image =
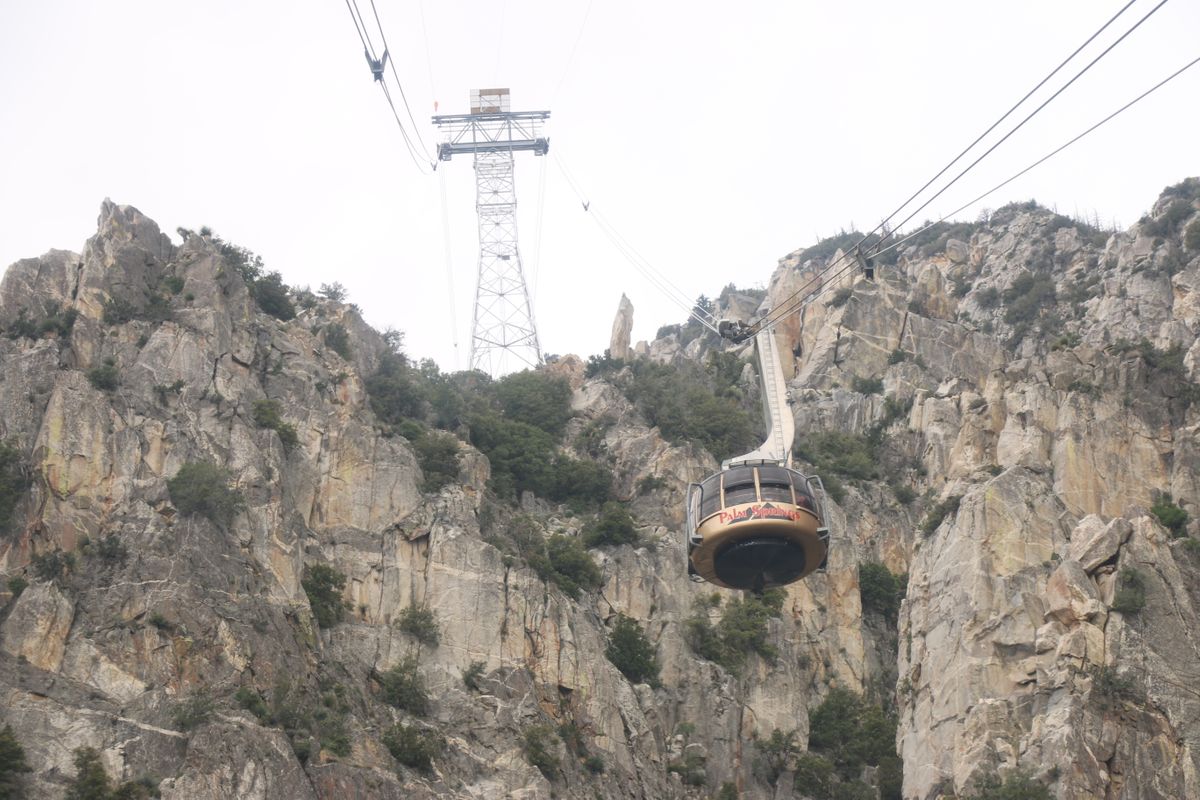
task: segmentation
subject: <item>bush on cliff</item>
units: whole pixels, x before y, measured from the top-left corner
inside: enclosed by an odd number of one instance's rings
[[[341,597],[346,581],[346,576],[326,564],[315,564],[305,568],[302,586],[308,598],[313,615],[321,628],[330,628],[343,620],[345,611],[345,603]]]
[[[495,383],[494,392],[506,419],[540,428],[556,440],[560,438],[571,416],[570,403],[571,389],[565,379],[542,372],[524,371],[506,376]]]
[[[245,505],[240,493],[231,487],[232,476],[226,469],[204,462],[188,462],[183,465],[175,476],[167,481],[171,501],[182,515],[199,515],[222,527],[228,527],[236,515]]]
[[[656,688],[659,684],[659,673],[660,669],[654,645],[648,640],[639,624],[634,620],[620,613],[609,637],[605,653],[607,657],[627,679],[634,683],[647,683]]]
[[[23,748],[17,739],[11,727],[7,724],[0,732],[0,798],[21,798],[20,773],[30,771]]]
[[[7,532],[17,505],[28,489],[31,483],[22,454],[12,440],[0,441],[0,534]]]

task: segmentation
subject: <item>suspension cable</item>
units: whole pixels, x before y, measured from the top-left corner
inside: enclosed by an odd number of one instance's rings
[[[711,331],[716,332],[715,320],[709,311],[686,299],[686,295],[666,278],[625,239],[598,209],[591,209],[586,197],[556,152],[551,152],[564,178],[582,203],[584,203],[597,226],[618,252],[645,278],[669,300],[678,306],[689,316]]]
[[[872,251],[871,256],[878,256],[900,247],[907,242],[988,197],[1082,139],[1170,82],[1183,73],[1200,62],[1199,56],[1080,133],[1008,178],[950,212],[882,248]],[[788,307],[783,313],[776,315],[773,311],[760,327],[771,330],[787,315],[801,309],[838,283],[837,279],[858,266],[844,255],[811,279],[788,299]],[[845,265],[822,283],[817,289],[809,291],[811,286],[841,264]],[[805,294],[799,301],[791,302],[794,297]]]
[[[1079,134],[1010,177],[935,221],[928,224],[871,255],[877,255],[887,252],[900,246],[925,231],[981,201],[1043,163],[1080,140],[1200,62],[1199,56],[1164,79]]]
[[[401,120],[386,83],[379,81],[380,86],[396,121],[408,150],[408,152],[414,164],[422,174],[431,174],[433,170],[431,166],[427,166],[419,159],[417,149],[411,140],[408,133]]]
[[[412,124],[414,132],[420,145],[421,152],[433,164],[436,160],[429,155],[430,151],[424,142],[419,131],[419,126],[414,117],[411,110],[395,65],[395,58],[389,59],[390,67],[409,119]],[[372,10],[384,49],[385,53],[389,52],[386,36],[375,5],[375,0],[370,0]]]
[[[871,236],[879,232],[914,199],[996,127],[1055,74],[1137,0],[1132,0],[1123,7],[1021,100],[1010,109],[962,153],[950,162],[921,189],[880,222],[872,231],[866,234],[837,261],[829,265],[812,280],[818,280],[825,271],[831,270],[865,244]],[[1161,0],[1158,4],[1045,101],[923,204],[892,229],[899,229],[943,193],[1043,109],[1158,10],[1168,0]],[[789,297],[762,322],[772,326],[777,319],[796,310],[790,306],[792,300],[807,290],[807,285]],[[877,249],[882,243],[882,239],[874,245]],[[868,255],[877,255],[877,250]]]
[[[1138,0],[1129,0],[1129,2],[1118,11],[1086,40],[973,141],[899,206],[871,232],[876,233],[883,228],[909,204],[927,189],[1012,114],[1119,17]]]
[[[1052,95],[974,161],[965,168],[948,183],[900,222],[896,227],[900,228],[935,200],[982,160],[1015,133],[1099,61],[1162,7],[1168,0],[1161,1],[1116,40],[1106,48]]]

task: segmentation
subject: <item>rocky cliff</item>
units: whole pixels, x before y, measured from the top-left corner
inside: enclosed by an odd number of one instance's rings
[[[802,458],[837,484],[831,509],[834,539],[828,571],[788,588],[736,664],[713,657],[696,637],[737,602],[686,580],[681,524],[683,489],[718,466],[699,444],[666,439],[626,389],[631,364],[588,370],[569,357],[549,368],[570,381],[572,417],[556,448],[603,462],[638,526],[636,543],[593,548],[601,585],[573,594],[503,543],[517,521],[538,537],[579,537],[593,513],[525,494],[518,509],[491,497],[489,460],[464,438],[451,448],[457,476],[427,481],[411,432],[379,421],[366,388],[394,348],[338,297],[292,292],[297,314],[268,313],[271,284],[240,251],[209,235],[188,234],[178,246],[136,209],[107,202],[82,254],[56,251],[11,265],[0,287],[0,437],[12,511],[0,541],[0,721],[23,748],[30,771],[17,779],[28,797],[59,797],[75,777],[77,748],[94,747],[107,774],[170,798],[497,797],[695,797],[970,796],[1015,775],[1059,798],[1200,797],[1196,679],[1200,446],[1200,181],[1173,186],[1133,230],[1103,233],[1030,204],[1004,208],[975,225],[942,226],[882,257],[874,283],[853,277],[781,327]],[[895,725],[902,791],[877,757],[853,774],[830,779],[806,750],[838,760],[819,710],[841,689],[863,698]],[[776,307],[839,255],[835,242],[782,258],[764,298],[727,292],[726,308]],[[661,666],[657,680],[633,684],[604,654],[623,615],[640,624]],[[218,465],[236,499],[221,513],[189,513],[171,479],[192,464]],[[683,330],[634,350],[633,361],[683,366],[730,348]],[[879,566],[908,580],[898,612],[865,588]],[[396,731],[437,745],[426,764],[397,762]],[[424,683],[429,703],[417,713],[393,703],[402,674]],[[340,621],[324,619],[312,578],[332,574]],[[734,387],[750,405],[755,372],[743,367]],[[408,623],[432,611],[434,638]]]

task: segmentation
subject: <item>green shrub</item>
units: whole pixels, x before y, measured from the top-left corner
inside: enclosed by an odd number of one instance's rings
[[[492,468],[492,488],[500,496],[510,496],[526,490],[548,496],[555,481],[553,468],[555,449],[553,438],[543,430],[528,424],[509,420],[493,413],[481,413],[470,418],[470,441],[488,457]]]
[[[1009,289],[1004,292],[1003,297],[1006,306],[1004,316],[1005,322],[1012,324],[1035,321],[1047,308],[1052,308],[1057,299],[1053,276],[1044,272],[1031,273],[1023,271],[1013,282]]]
[[[989,286],[980,290],[975,293],[975,301],[978,306],[983,309],[989,309],[994,308],[1000,304],[1001,296],[997,288]]]
[[[853,292],[852,288],[847,287],[837,290],[830,298],[828,304],[829,308],[839,308],[845,305],[851,299]]]
[[[1190,537],[1183,539],[1182,546],[1185,552],[1193,559],[1200,560],[1200,540]]]
[[[115,391],[119,385],[119,371],[113,359],[107,358],[103,364],[88,371],[86,375],[91,385],[97,389],[108,392]]]
[[[903,760],[896,756],[886,756],[880,760],[876,774],[876,779],[879,791],[879,800],[903,800],[902,788],[903,778]]]
[[[78,313],[75,309],[63,306],[47,312],[43,317],[37,319],[29,318],[27,310],[23,308],[19,310],[17,316],[5,329],[5,334],[9,339],[23,338],[38,338],[48,333],[55,333],[59,338],[64,338],[70,334],[78,317]]]
[[[749,596],[730,601],[726,606],[718,623],[714,626],[708,620],[709,603],[699,603],[693,614],[685,623],[685,637],[689,645],[697,655],[720,665],[733,674],[738,674],[750,653],[756,653],[770,663],[778,656],[776,648],[768,642],[769,619],[780,615],[785,594],[781,590],[772,589],[759,596]]]
[[[171,501],[181,514],[203,516],[219,526],[227,528],[244,505],[241,494],[230,486],[233,477],[228,471],[215,465],[202,462],[188,462],[183,465],[174,477],[168,480],[167,485]]]
[[[554,731],[549,725],[535,725],[526,729],[523,734],[523,751],[526,758],[531,765],[535,767],[549,780],[553,780],[560,765],[560,760],[554,752]]]
[[[605,763],[602,756],[595,754],[590,754],[584,760],[584,766],[591,774],[595,775],[603,773],[605,769]]]
[[[114,534],[97,539],[95,545],[89,544],[84,548],[87,555],[96,557],[106,564],[117,564],[124,563],[128,556],[128,549],[117,535]]]
[[[897,348],[890,353],[888,359],[888,364],[893,365],[901,363],[907,359],[908,355],[903,349]]]
[[[161,406],[167,404],[167,397],[170,393],[178,395],[186,385],[183,380],[177,380],[171,384],[154,384],[153,389]]]
[[[259,692],[250,686],[241,686],[235,694],[235,700],[239,706],[251,712],[255,717],[264,722],[269,721],[270,711],[265,701]]]
[[[102,763],[100,753],[92,747],[84,747],[74,750],[75,777],[68,782],[65,800],[110,800],[113,790],[111,781]]]
[[[341,303],[345,301],[347,296],[347,291],[345,287],[337,281],[331,284],[326,284],[322,283],[318,292],[321,297],[332,302]]]
[[[639,496],[643,496],[658,490],[666,489],[669,485],[667,480],[659,476],[651,475],[646,475],[638,481],[636,489]]]
[[[440,641],[440,630],[435,614],[426,604],[409,605],[401,611],[397,619],[397,627],[402,631],[411,635],[419,641],[435,647]]]
[[[396,724],[383,734],[382,741],[393,757],[403,765],[428,773],[432,771],[432,761],[441,755],[445,746],[445,740],[434,731],[424,730],[415,725]]]
[[[263,399],[254,401],[253,408],[253,420],[258,427],[272,430],[277,433],[285,450],[291,450],[298,444],[299,440],[295,427],[291,424],[284,421],[282,417],[282,406],[277,400]]]
[[[168,275],[163,280],[163,286],[173,295],[177,295],[181,293],[185,285],[185,281],[183,277],[176,275]]]
[[[840,504],[845,500],[847,493],[845,487],[837,476],[827,473],[820,478],[825,491],[831,499]]]
[[[20,778],[20,773],[29,772],[30,768],[26,760],[24,750],[14,733],[10,725],[6,725],[0,732],[0,798],[19,798],[23,796]]]
[[[796,758],[793,775],[793,790],[816,800],[834,800],[834,788],[837,784],[832,762],[822,756],[809,752],[799,754]]]
[[[578,599],[582,591],[598,589],[602,584],[602,576],[591,556],[583,546],[578,538],[559,535],[555,535],[546,540],[543,553],[534,552],[527,557],[527,561],[543,581],[551,582],[558,586],[569,598]]]
[[[705,785],[707,780],[706,769],[706,758],[700,753],[692,749],[685,749],[682,758],[673,760],[669,763],[667,768],[668,772],[678,774],[685,785],[698,787]]]
[[[875,562],[866,562],[859,565],[859,588],[862,607],[864,612],[872,612],[880,614],[889,624],[894,624],[902,601],[906,593],[907,575],[894,575],[885,565]]]
[[[2,440],[0,444],[0,534],[7,532],[12,522],[15,509],[32,482],[23,456],[13,440]]]
[[[1195,220],[1186,227],[1184,238],[1184,246],[1191,251],[1200,251],[1200,220]]]
[[[396,352],[387,352],[381,359],[375,372],[365,380],[365,386],[369,396],[371,408],[379,419],[394,426],[405,420],[421,418],[425,402],[425,398],[419,375],[413,370],[404,356]]]
[[[384,702],[418,716],[425,716],[430,710],[430,700],[423,678],[420,673],[417,655],[409,655],[381,675],[381,697]]]
[[[879,765],[884,759],[895,757],[896,720],[877,706],[865,702],[862,697],[848,690],[836,686],[810,715],[810,730],[809,747],[831,760],[839,776],[847,782],[859,776],[863,767]]]
[[[174,712],[173,719],[177,728],[184,731],[191,731],[208,721],[214,709],[214,704],[211,698],[204,694],[193,694],[181,702]]]
[[[1148,374],[1147,378],[1155,384],[1169,398],[1179,398],[1185,403],[1200,402],[1200,387],[1190,381],[1184,362],[1185,350],[1177,344],[1163,351],[1155,347],[1145,338],[1135,343],[1124,340],[1120,340],[1111,347],[1115,354],[1136,353],[1145,364]]]
[[[93,748],[85,747],[74,750],[75,777],[68,782],[64,800],[145,800],[159,796],[156,782],[147,776],[134,781],[128,781],[114,787],[104,768],[99,752]],[[0,794],[0,797],[8,797],[8,794]],[[14,793],[13,797],[22,796]]]
[[[725,781],[721,786],[714,800],[739,800],[739,794],[735,783],[730,781]]]
[[[28,586],[28,582],[21,574],[8,578],[7,587],[12,596],[14,602]]]
[[[897,501],[902,505],[909,505],[916,499],[917,495],[916,491],[910,487],[899,483],[893,483],[889,485],[894,494]]]
[[[1019,771],[1007,775],[1002,782],[996,774],[985,775],[979,780],[974,792],[965,796],[965,800],[1051,800],[1054,796],[1046,786]]]
[[[308,598],[313,615],[320,627],[327,628],[334,626],[343,620],[345,611],[345,604],[342,598],[342,594],[346,581],[345,575],[325,564],[314,564],[305,568],[302,586]]]
[[[249,285],[251,295],[261,310],[278,319],[284,321],[292,320],[296,315],[295,308],[288,296],[288,287],[283,282],[281,274],[275,271],[264,274]]]
[[[584,543],[586,547],[613,546],[627,544],[636,545],[639,540],[633,518],[622,504],[608,501],[603,507],[596,520],[587,524],[583,529]]]
[[[146,290],[144,303],[140,306],[126,298],[110,297],[103,303],[102,320],[106,325],[119,325],[136,320],[140,320],[155,323],[169,320],[173,316],[169,298],[156,291]]]
[[[323,332],[325,345],[346,360],[350,360],[352,356],[352,350],[348,331],[342,324],[334,322],[326,326]]]
[[[1143,217],[1139,222],[1142,234],[1156,238],[1163,238],[1173,235],[1182,221],[1192,215],[1194,211],[1190,202],[1183,199],[1176,199],[1167,205],[1157,218]]]
[[[613,476],[611,470],[599,462],[589,459],[575,459],[561,454],[555,456],[551,469],[552,479],[551,483],[537,493],[555,500],[568,503],[579,509],[593,508],[606,502],[612,495]]]
[[[76,561],[74,554],[61,551],[51,551],[33,556],[31,560],[31,567],[36,577],[44,582],[51,582],[67,575],[74,569]]]
[[[865,395],[882,394],[884,390],[883,381],[879,378],[863,378],[858,376],[854,376],[851,383],[851,387],[854,392]]]
[[[764,777],[769,785],[774,786],[780,776],[790,765],[798,750],[795,731],[784,732],[778,729],[774,729],[769,738],[756,740],[755,745],[757,753],[755,760],[756,771]]]
[[[479,691],[479,681],[483,677],[487,664],[483,661],[474,661],[469,664],[467,669],[463,672],[462,677],[464,685],[471,691]]]
[[[345,714],[349,710],[343,699],[344,688],[339,684],[319,679],[321,686],[327,688],[319,702],[300,688],[295,687],[286,676],[281,676],[272,691],[269,706],[253,687],[241,687],[234,697],[240,706],[250,711],[264,724],[282,729],[287,736],[298,759],[303,763],[308,759],[315,744],[318,748],[340,756],[348,755],[352,747],[345,723]]]
[[[822,474],[831,473],[848,478],[863,480],[872,480],[878,477],[879,446],[868,436],[834,431],[826,431],[809,435],[798,442],[795,448],[796,454],[816,467]]]
[[[526,371],[508,375],[496,382],[495,393],[506,418],[541,429],[556,440],[561,436],[571,416],[570,404],[571,390],[565,379],[542,372]]]
[[[1094,667],[1090,672],[1092,683],[1091,697],[1102,707],[1108,709],[1114,709],[1126,702],[1138,703],[1144,700],[1144,696],[1132,679],[1121,675],[1115,667],[1105,665]]]
[[[921,525],[921,529],[925,536],[932,535],[946,518],[957,513],[962,497],[958,495],[954,495],[931,507]]]
[[[1135,614],[1143,610],[1146,604],[1146,592],[1145,579],[1139,571],[1133,568],[1123,568],[1119,576],[1119,587],[1115,593],[1112,610],[1127,614]]]
[[[444,433],[430,432],[417,438],[413,446],[423,475],[422,489],[426,492],[437,492],[447,485],[456,481],[458,477],[458,457],[460,449],[458,438]]]
[[[1169,530],[1173,538],[1180,538],[1186,535],[1186,526],[1188,519],[1188,513],[1173,502],[1172,494],[1162,493],[1156,499],[1150,510],[1157,517],[1161,524]]]
[[[660,669],[654,645],[647,639],[640,625],[634,620],[620,613],[607,642],[605,655],[631,683],[647,683],[653,686],[659,685],[658,677]]]
[[[718,394],[714,387],[714,376],[695,364],[670,366],[639,359],[629,365],[627,370],[612,376],[613,382],[638,409],[650,425],[658,428],[664,439],[676,444],[695,442],[720,459],[737,453],[755,444],[754,427],[748,414],[732,398]]]

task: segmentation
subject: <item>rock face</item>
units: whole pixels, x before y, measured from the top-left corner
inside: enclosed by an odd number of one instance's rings
[[[630,338],[633,322],[633,305],[626,295],[622,294],[617,313],[614,319],[610,340],[609,353],[613,358],[625,360],[631,358]]]
[[[1102,234],[1033,206],[1001,208],[985,223],[938,230],[881,259],[874,284],[852,276],[778,326],[801,446],[845,492],[828,506],[834,537],[827,571],[790,586],[767,634],[775,659],[751,653],[738,676],[693,652],[688,627],[713,591],[686,581],[681,524],[685,485],[718,469],[715,458],[696,445],[668,443],[612,382],[567,356],[550,368],[573,388],[564,451],[600,453],[638,524],[642,543],[593,550],[604,585],[573,600],[498,545],[485,456],[460,441],[457,481],[428,493],[413,445],[374,418],[366,385],[389,347],[348,305],[298,294],[295,320],[263,314],[234,251],[211,237],[190,235],[177,247],[136,209],[107,202],[82,255],[59,251],[11,265],[0,286],[0,436],[22,458],[24,480],[0,547],[0,727],[10,724],[33,770],[22,785],[30,797],[61,797],[77,747],[94,746],[114,779],[151,775],[165,798],[288,797],[709,797],[726,788],[748,799],[812,796],[803,782],[764,773],[764,742],[777,730],[807,748],[811,713],[835,686],[859,692],[896,713],[905,799],[969,795],[986,776],[1023,773],[1061,799],[1200,797],[1200,696],[1196,695],[1200,442],[1200,259],[1184,232],[1200,218],[1200,182],[1172,188],[1134,230]],[[179,512],[166,482],[194,461],[221,465],[243,500],[227,525]],[[618,613],[638,621],[657,650],[662,685],[631,684],[603,654]],[[623,297],[609,352],[618,359],[707,360],[712,340],[672,337],[629,351],[630,304]],[[778,308],[840,256],[837,249],[783,258],[759,309]],[[909,576],[898,618],[885,619],[861,599],[859,565],[868,561]],[[344,574],[344,622],[320,629],[301,578],[317,564]],[[397,722],[437,735],[445,744],[428,771],[399,765],[382,742]],[[385,671],[415,662],[432,700],[420,718],[381,703]],[[875,461],[856,471],[805,446],[831,430],[871,446]],[[586,518],[529,496],[521,506],[541,532],[578,536]],[[441,631],[437,645],[415,639],[399,622],[412,606],[431,608]],[[558,768],[532,766],[527,736],[541,725]],[[1167,495],[1191,517],[1170,531],[1159,519]],[[263,401],[273,401],[283,424],[262,426]],[[738,391],[753,404],[753,370],[744,368]],[[348,333],[348,347],[330,346],[333,325]]]

